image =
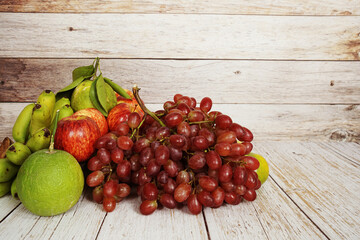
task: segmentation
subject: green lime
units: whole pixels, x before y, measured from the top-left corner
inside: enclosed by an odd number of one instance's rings
[[[264,183],[267,179],[269,175],[269,167],[267,162],[261,155],[253,153],[251,153],[247,155],[254,157],[259,161],[260,165],[258,169],[256,171],[258,175],[258,177],[261,182],[261,184],[265,184]]]
[[[53,150],[51,153],[48,149],[44,149],[31,154],[20,168],[16,180],[16,187],[18,195],[21,201],[28,210],[37,215],[44,216],[51,216],[63,213],[65,212],[75,205],[81,196],[84,185],[84,178],[82,170],[77,160],[70,154],[61,150]]]

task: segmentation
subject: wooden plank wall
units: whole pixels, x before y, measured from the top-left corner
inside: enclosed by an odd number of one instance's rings
[[[256,141],[280,140],[337,141],[360,141],[360,1],[343,0],[305,1],[287,0],[281,1],[259,0],[191,1],[118,1],[114,0],[100,1],[41,1],[29,0],[25,1],[0,1],[0,138],[10,135],[12,125],[25,102],[32,102],[43,89],[56,91],[71,82],[71,70],[77,66],[90,64],[95,57],[101,57],[101,69],[104,74],[128,89],[136,82],[142,89],[141,93],[145,101],[155,108],[178,92],[195,97],[199,100],[205,96],[211,97],[217,109],[233,116],[234,120],[250,128],[254,132]]]

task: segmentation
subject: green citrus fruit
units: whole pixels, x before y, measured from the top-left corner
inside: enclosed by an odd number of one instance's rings
[[[30,155],[20,168],[16,180],[16,187],[19,199],[29,211],[37,215],[44,216],[52,216],[65,212],[75,205],[81,196],[84,185],[84,178],[82,170],[77,160],[70,154],[61,150],[53,150],[51,153],[47,148],[36,152]]]
[[[90,99],[90,89],[93,82],[94,81],[89,80],[85,80],[75,88],[72,94],[71,99],[71,106],[72,108],[75,112],[82,109],[89,108],[95,108]]]
[[[78,111],[82,109],[91,108],[95,108],[95,107],[91,101],[90,96],[90,91],[93,81],[89,80],[85,80],[80,84],[76,87],[72,94],[71,99],[71,106],[74,111]],[[116,95],[114,91],[109,84],[105,83],[105,87],[106,93],[105,99],[107,103],[108,107],[107,111],[110,111],[117,104],[117,100]]]
[[[267,162],[261,155],[253,153],[251,153],[247,155],[254,157],[259,161],[260,165],[258,169],[256,171],[258,175],[258,177],[261,182],[261,184],[265,184],[264,183],[267,179],[269,175],[269,167]]]

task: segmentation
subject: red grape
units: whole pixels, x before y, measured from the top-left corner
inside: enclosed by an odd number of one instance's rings
[[[106,212],[111,212],[115,209],[116,205],[116,201],[114,197],[104,197],[103,202],[103,207]]]
[[[93,187],[100,185],[103,181],[105,177],[104,173],[101,171],[97,170],[89,174],[86,179],[86,182],[88,186]]]
[[[193,194],[192,194],[188,197],[187,202],[187,206],[189,210],[192,214],[196,215],[200,213],[201,213],[202,209],[202,205],[197,198],[197,195]]]
[[[201,100],[200,105],[200,109],[205,112],[206,112],[206,113],[210,111],[212,106],[212,101],[209,97],[205,97]]]
[[[156,200],[145,200],[141,203],[140,208],[140,212],[144,215],[149,215],[151,214],[157,209],[158,205]]]

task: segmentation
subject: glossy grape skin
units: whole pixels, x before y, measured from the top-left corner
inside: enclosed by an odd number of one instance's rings
[[[244,142],[242,143],[246,148],[246,150],[245,155],[250,153],[252,151],[253,147],[252,143],[248,142]]]
[[[154,158],[154,153],[150,147],[147,147],[143,149],[142,150],[139,155],[139,162],[142,166],[146,167],[151,159]]]
[[[245,156],[240,159],[244,162],[246,168],[250,170],[254,170],[258,169],[260,165],[259,161],[255,158],[250,156]]]
[[[187,202],[187,206],[189,210],[192,214],[196,215],[202,212],[202,205],[197,198],[197,196],[196,194],[192,194],[188,197]]]
[[[219,143],[215,145],[215,151],[221,156],[229,156],[231,152],[231,144],[223,142],[221,143]]]
[[[117,189],[116,196],[123,198],[127,197],[131,193],[131,189],[129,185],[125,183],[120,183],[119,185],[118,183]]]
[[[117,145],[120,149],[125,150],[130,150],[132,147],[134,143],[133,142],[128,136],[121,136],[119,137],[118,137],[117,141]]]
[[[203,150],[207,149],[209,146],[209,144],[206,138],[202,136],[197,136],[192,138],[192,143],[195,148],[202,151]]]
[[[218,186],[218,182],[214,178],[207,176],[203,176],[201,177],[200,177],[198,181],[199,181],[199,185],[205,190],[209,192],[211,192],[215,190]]]
[[[156,178],[158,183],[161,184],[166,184],[168,181],[169,177],[167,172],[163,170],[158,173],[160,174],[157,174]]]
[[[151,214],[157,209],[158,205],[156,200],[144,200],[141,204],[139,209],[140,209],[141,214],[145,215],[149,215]]]
[[[161,168],[161,166],[157,164],[158,163],[154,160],[156,159],[151,159],[147,165],[146,168],[146,174],[150,177],[156,177],[159,172],[160,172]]]
[[[169,111],[171,109],[175,107],[175,102],[171,101],[166,101],[163,105],[163,107],[165,111]]]
[[[251,142],[253,139],[253,135],[251,131],[245,127],[243,127],[244,133],[244,135],[240,141]]]
[[[184,147],[186,143],[186,139],[183,135],[177,134],[175,135],[171,135],[169,139],[171,145],[176,148],[180,148]]]
[[[133,146],[133,150],[138,153],[142,152],[140,151],[147,147],[150,147],[150,143],[151,144],[149,140],[145,138],[140,138],[139,140],[135,142]]]
[[[220,128],[221,129],[228,129],[232,123],[232,119],[227,115],[223,114],[218,116],[217,116],[215,120],[215,122],[216,126]]]
[[[131,165],[129,161],[125,160],[124,160],[120,162],[119,162],[116,169],[117,175],[121,178],[125,178],[130,176],[131,172]]]
[[[138,112],[133,112],[128,116],[128,120],[127,122],[130,128],[133,129],[138,127],[141,121],[141,117]]]
[[[230,144],[236,142],[236,136],[235,132],[231,131],[227,131],[218,136],[216,141],[217,145],[219,143],[228,143]]]
[[[206,128],[201,128],[198,133],[199,136],[201,136],[205,137],[208,143],[209,147],[213,146],[215,142],[215,134],[213,132]]]
[[[167,127],[161,127],[157,129],[156,132],[156,139],[161,140],[164,138],[169,137],[170,135],[170,129]]]
[[[92,192],[92,197],[94,201],[98,203],[102,203],[103,201],[104,196],[103,192],[103,188],[102,186],[98,186],[94,188]]]
[[[111,212],[115,209],[116,205],[116,201],[114,197],[104,197],[103,202],[103,207],[106,212]]]
[[[100,148],[97,152],[97,158],[104,164],[109,164],[111,161],[111,157],[110,153],[107,149],[103,148]]]
[[[130,129],[130,128],[127,123],[123,122],[125,123],[121,123],[116,126],[115,131],[116,132],[120,135],[118,136],[124,136],[128,134]]]
[[[173,195],[166,193],[165,193],[161,195],[159,201],[163,206],[167,208],[172,209],[176,208],[177,204],[177,203],[174,198]]]
[[[197,110],[192,110],[194,111],[189,112],[187,116],[189,122],[199,122],[204,120],[204,115],[201,111]]]
[[[194,155],[188,160],[188,163],[189,167],[193,169],[198,170],[204,167],[206,163],[206,161],[205,154],[202,154],[198,153]]]
[[[204,190],[200,192],[197,195],[197,197],[199,201],[203,206],[208,207],[213,207],[214,205],[214,199],[210,193],[210,192]]]
[[[123,150],[120,149],[116,147],[116,149],[115,147],[112,151],[111,149],[110,157],[113,162],[118,163],[123,160],[124,156],[124,154]]]
[[[155,153],[155,159],[158,165],[161,165],[159,166],[166,164],[169,159],[170,153],[169,149],[168,147],[164,145],[160,145],[156,150]]]
[[[257,195],[255,190],[253,189],[247,189],[244,195],[243,196],[244,199],[248,201],[253,201],[255,200]]]
[[[177,176],[176,179],[177,186],[178,185],[182,183],[189,183],[190,179],[190,176],[188,172],[184,170],[182,171],[180,171]]]
[[[191,131],[189,123],[185,122],[181,122],[178,126],[177,124],[177,133],[181,135],[183,135],[187,137],[190,137],[191,133]]]
[[[168,178],[168,181],[163,185],[163,189],[166,193],[173,194],[177,186],[177,185],[174,179],[172,178]]]
[[[240,125],[236,123],[232,123],[229,127],[229,130],[234,132],[235,133],[238,140],[242,141],[243,138],[245,134],[245,132],[241,125]]]
[[[245,168],[241,166],[237,166],[234,170],[233,175],[233,181],[235,185],[243,185],[247,179],[248,174],[247,173],[247,172]]]
[[[104,173],[101,171],[98,170],[91,173],[87,176],[86,181],[87,185],[91,187],[95,187],[101,184],[103,181],[105,177]]]
[[[174,198],[176,201],[180,203],[186,201],[186,199],[190,196],[191,190],[191,186],[187,183],[182,183],[176,187],[174,193]]]
[[[234,143],[230,145],[232,146],[231,147],[229,156],[242,156],[246,154],[246,146],[244,144],[240,143]]]
[[[146,200],[156,200],[158,196],[158,192],[159,192],[155,184],[153,183],[146,183],[143,188],[142,195]]]
[[[213,192],[212,190],[211,195],[214,200],[214,204],[213,207],[215,208],[219,207],[223,204],[225,197],[225,193],[224,189],[220,188],[222,187],[217,187]]]
[[[224,164],[226,165],[222,165],[222,166],[219,170],[219,181],[222,182],[230,182],[232,178],[233,174],[233,172],[231,166],[228,164]]]
[[[250,171],[248,174],[247,178],[244,184],[247,189],[254,189],[257,185],[257,178],[258,180],[256,173],[254,171]]]
[[[220,168],[222,165],[222,161],[219,154],[216,152],[212,150],[205,154],[206,162],[206,163],[210,169],[216,170]]]
[[[176,127],[178,125],[183,121],[183,118],[181,114],[177,112],[172,112],[168,114],[167,114],[164,119],[167,126],[170,128]]]
[[[179,99],[184,95],[178,93],[174,95],[173,99],[175,103],[177,103]]]
[[[240,203],[241,201],[241,196],[238,195],[234,192],[225,192],[225,199],[224,197],[225,202],[231,205],[236,205]]]
[[[95,156],[93,157],[87,162],[87,166],[90,171],[102,170],[100,169],[105,165]]]
[[[212,107],[212,101],[209,97],[205,97],[201,100],[200,104],[200,108],[203,112],[207,112],[206,113],[210,111]]]
[[[118,188],[117,184],[119,184],[114,180],[110,180],[108,181],[104,184],[103,189],[104,197],[111,197],[115,196],[115,195],[117,191],[117,186]]]
[[[174,161],[170,160],[169,159],[165,165],[163,165],[164,170],[168,173],[169,177],[176,177],[178,173],[179,169],[177,165]]]

